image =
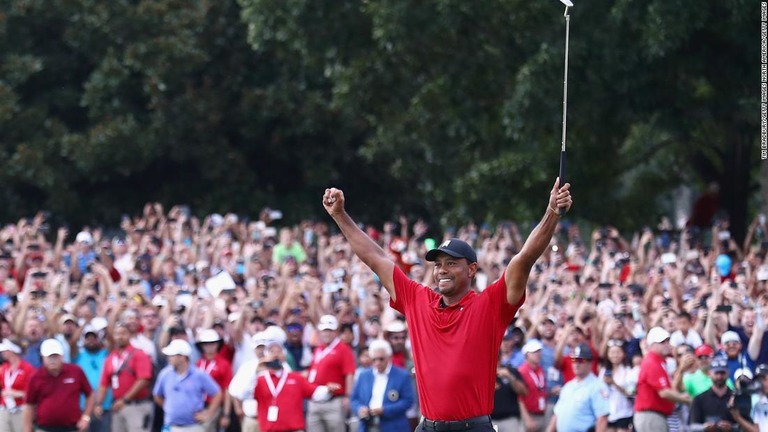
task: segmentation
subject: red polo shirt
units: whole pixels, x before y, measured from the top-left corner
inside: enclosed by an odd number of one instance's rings
[[[36,405],[37,425],[47,427],[63,427],[76,425],[82,414],[80,407],[80,395],[90,396],[92,390],[81,368],[73,364],[64,363],[59,376],[52,376],[44,367],[36,371],[29,381],[25,400],[25,404]]]
[[[134,347],[129,344],[124,350],[115,349],[106,358],[100,381],[100,386],[112,389],[114,400],[122,399],[125,395],[138,380],[143,379],[150,381],[152,378],[152,363],[150,357],[143,351]],[[150,398],[150,386],[148,382],[148,385],[132,398],[135,400],[142,400]],[[118,370],[117,379],[117,386],[114,385],[113,378],[113,374]]]
[[[546,408],[546,399],[547,395],[546,384],[546,376],[543,370],[540,366],[535,369],[526,361],[517,369],[526,385],[528,392],[525,396],[518,396],[530,414],[539,415],[543,415]]]
[[[196,367],[202,371],[206,372],[217,383],[221,389],[225,390],[228,388],[233,376],[232,368],[229,362],[217,356],[212,360],[207,360],[203,358],[197,361]],[[212,398],[209,394],[206,398],[206,402],[210,402]]]
[[[664,358],[653,352],[648,352],[643,360],[641,364],[637,386],[637,394],[635,402],[635,412],[646,411],[653,411],[661,413],[667,416],[673,414],[675,403],[662,398],[658,394],[659,391],[666,388],[671,388],[669,377],[664,367]]]
[[[0,389],[4,390],[9,389],[19,391],[25,391],[30,380],[36,370],[32,365],[22,359],[17,369],[11,369],[10,363],[4,363],[0,368]],[[24,402],[24,397],[19,398],[15,398],[15,407],[9,407],[12,408],[20,408]],[[7,404],[4,398],[0,398],[3,407],[7,407]]]
[[[504,276],[489,286],[480,294],[471,291],[457,304],[444,308],[440,306],[441,296],[430,288],[409,279],[396,265],[393,274],[396,301],[389,301],[392,307],[405,315],[409,329],[416,375],[418,394],[422,412],[426,418],[433,420],[459,420],[484,415],[490,415],[493,409],[498,351],[504,333],[519,307],[525,302],[524,295],[516,305],[507,304]]]
[[[356,368],[356,363],[355,356],[351,348],[347,344],[343,343],[337,338],[327,346],[319,346],[315,348],[312,364],[309,371],[309,378],[312,383],[318,385],[324,385],[330,383],[336,383],[341,385],[341,389],[333,393],[336,395],[347,395],[346,382],[347,375],[354,375]]]
[[[276,392],[279,387],[279,379],[272,371],[267,378],[264,373],[259,373],[254,393],[254,398],[257,403],[258,421],[261,432],[305,430],[305,420],[303,410],[303,400],[311,397],[317,386],[309,382],[301,373],[284,371],[287,375],[284,385],[275,398],[265,379],[271,379]],[[269,412],[270,406],[277,406],[278,411],[276,421],[269,421]]]

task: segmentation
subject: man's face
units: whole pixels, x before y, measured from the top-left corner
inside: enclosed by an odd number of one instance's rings
[[[333,330],[325,329],[327,330],[321,330],[319,333],[319,338],[322,343],[327,345],[328,344],[332,342],[337,336],[337,331]]]
[[[389,334],[388,340],[392,346],[393,352],[397,353],[405,351],[406,336],[405,332],[396,332]]]
[[[83,344],[86,349],[94,351],[99,349],[101,346],[100,340],[96,334],[92,333],[87,333],[84,338]]]
[[[588,360],[580,358],[572,358],[572,365],[574,374],[580,378],[586,377],[589,373],[591,369],[591,362]]]
[[[687,332],[690,328],[691,326],[691,322],[685,317],[679,317],[675,319],[676,323],[676,328],[681,331],[683,332]]]
[[[63,324],[62,329],[62,334],[67,338],[71,337],[75,332],[77,329],[77,324],[70,320],[68,320]]]
[[[462,258],[455,258],[441,252],[435,260],[433,274],[434,278],[437,283],[437,287],[441,295],[448,297],[458,295],[465,293],[469,290],[472,280],[477,270],[477,263],[469,264],[467,260]]]
[[[754,310],[748,309],[743,311],[742,316],[742,326],[746,329],[753,329],[755,325],[756,318],[756,314]]]
[[[383,349],[377,349],[372,352],[371,360],[373,365],[379,373],[383,373],[389,365],[391,358]]]
[[[732,359],[738,357],[738,356],[742,349],[742,344],[738,341],[730,341],[725,344],[725,352],[728,358]]]
[[[298,323],[291,323],[286,326],[287,334],[287,338],[288,342],[292,344],[297,345],[302,343],[303,331],[303,327]]]
[[[710,368],[713,356],[704,355],[700,355],[702,356],[698,356],[698,362],[699,368],[707,372]]]
[[[116,346],[120,348],[124,348],[128,345],[130,338],[130,333],[126,327],[122,326],[119,326],[114,329],[113,336]]]
[[[726,386],[726,382],[728,377],[727,371],[710,371],[710,377],[712,378],[713,384],[716,388],[723,388]]]
[[[142,312],[141,319],[141,323],[145,330],[153,331],[158,328],[159,324],[159,317],[158,313],[154,310],[150,309],[147,309]]]
[[[531,364],[535,366],[539,365],[541,361],[541,350],[538,350],[538,351],[525,354],[526,360]]]
[[[219,344],[218,342],[209,342],[207,343],[202,343],[201,346],[202,350],[204,354],[210,356],[210,355],[214,355],[217,353]]]
[[[24,333],[25,337],[30,340],[35,341],[39,340],[42,336],[42,327],[40,323],[37,319],[28,319],[25,324]]]
[[[551,321],[547,319],[539,326],[539,332],[542,339],[550,340],[554,337],[555,331],[555,324]]]
[[[51,355],[43,358],[43,362],[44,366],[50,373],[54,374],[58,374],[61,370],[63,362],[62,356],[57,354],[55,355]]]

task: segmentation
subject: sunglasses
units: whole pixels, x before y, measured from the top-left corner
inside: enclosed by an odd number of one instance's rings
[[[589,362],[589,360],[582,358],[572,358],[572,362],[577,364],[581,364]]]
[[[698,356],[698,359],[703,360],[710,360],[714,357],[706,355],[701,355],[703,356]]]
[[[607,344],[608,347],[623,347],[624,343],[623,341],[612,339],[614,340],[609,340]]]

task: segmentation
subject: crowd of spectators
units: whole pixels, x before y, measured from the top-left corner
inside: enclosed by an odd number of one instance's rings
[[[84,414],[93,430],[152,430],[194,422],[206,430],[270,430],[266,418],[304,417],[286,429],[339,431],[338,424],[350,430],[403,430],[403,423],[386,423],[406,419],[412,431],[420,416],[412,380],[398,380],[401,390],[383,391],[376,380],[392,368],[413,374],[407,323],[389,305],[389,297],[373,273],[353,254],[344,239],[324,221],[306,220],[295,226],[284,225],[280,211],[265,209],[255,221],[229,214],[196,218],[185,205],[165,210],[160,204],[149,203],[138,216],[123,218],[118,235],[107,235],[100,229],[46,231],[45,213],[0,228],[0,351],[2,355],[0,430],[17,430],[32,369],[18,375],[19,364],[40,370],[51,352],[46,339],[59,340],[63,362],[80,365],[93,388],[96,408]],[[564,417],[579,419],[576,394],[566,384],[593,374],[600,382],[595,394],[606,402],[594,417],[606,417],[609,429],[630,430],[643,375],[641,365],[654,344],[672,347],[663,362],[675,395],[674,410],[663,415],[670,430],[749,430],[751,424],[768,425],[768,404],[762,386],[767,369],[768,282],[768,226],[760,215],[750,225],[746,240],[740,246],[729,236],[727,219],[717,220],[710,229],[692,226],[677,230],[667,223],[626,234],[612,227],[599,227],[584,236],[578,225],[562,220],[550,247],[530,274],[526,301],[507,330],[500,351],[494,420],[502,431],[554,429]],[[445,233],[476,247],[480,269],[473,283],[479,292],[496,279],[521,246],[527,226],[508,221],[494,226],[470,224]],[[430,228],[422,221],[400,220],[364,228],[411,278],[432,287],[432,268],[423,255],[445,238],[429,238]],[[166,396],[180,385],[167,376],[172,368],[180,375],[193,368],[213,377],[215,387],[201,378],[199,385],[206,397],[191,414],[183,412],[191,405]],[[296,390],[279,394],[292,400],[290,408],[269,403],[282,388],[262,370],[290,370]],[[567,426],[584,431],[598,422],[593,418],[582,430],[575,419]],[[703,400],[697,396],[717,390],[719,398]],[[719,411],[709,407],[719,401],[724,405]]]

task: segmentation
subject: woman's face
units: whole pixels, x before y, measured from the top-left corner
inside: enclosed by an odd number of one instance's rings
[[[608,354],[608,358],[611,364],[616,365],[620,364],[624,361],[625,355],[622,347],[617,346],[609,347]]]

